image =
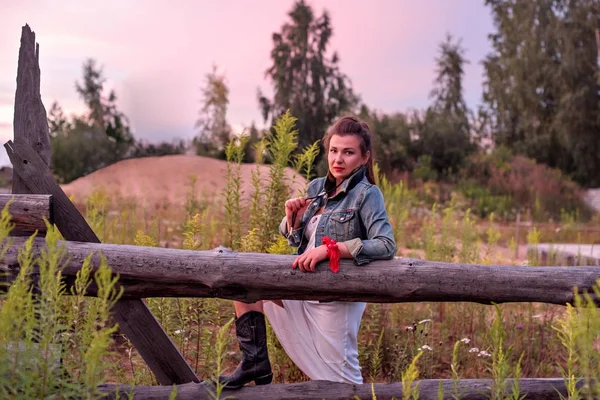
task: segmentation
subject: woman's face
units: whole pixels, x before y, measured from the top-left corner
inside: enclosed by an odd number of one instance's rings
[[[351,134],[343,135],[334,134],[331,138],[328,153],[329,172],[336,178],[336,184],[338,184],[348,177],[353,171],[367,162],[369,156],[369,152],[363,155],[360,149],[360,138],[356,135]]]

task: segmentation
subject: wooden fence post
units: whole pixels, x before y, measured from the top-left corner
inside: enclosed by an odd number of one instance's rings
[[[50,140],[46,112],[41,100],[40,87],[39,46],[35,41],[35,35],[26,24],[22,29],[21,45],[19,54],[14,124],[14,143],[10,141],[4,144],[13,165],[13,193],[36,194],[51,194],[53,198],[53,212],[56,225],[66,240],[99,243],[99,240],[84,218],[55,181],[49,168],[51,156]],[[114,315],[122,331],[126,334],[162,385],[180,384],[200,381],[194,372],[142,300],[120,300],[113,309]]]
[[[41,100],[40,87],[39,46],[35,41],[35,34],[26,24],[22,29],[21,42],[18,61],[17,84],[15,99],[14,130],[14,142],[22,142],[32,147],[40,157],[46,166],[50,166],[51,158],[51,149],[49,137],[49,131],[45,108]],[[13,172],[12,194],[27,194],[31,193],[21,178]]]

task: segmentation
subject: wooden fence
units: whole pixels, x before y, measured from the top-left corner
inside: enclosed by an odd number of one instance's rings
[[[0,196],[0,206],[12,199],[11,211],[16,225],[15,236],[1,263],[4,271],[13,276],[20,271],[16,256],[25,239],[21,237],[35,230],[44,231],[44,217],[54,223],[65,239],[70,261],[62,273],[67,280],[72,279],[90,252],[96,253],[95,264],[99,263],[98,252],[102,252],[114,272],[119,274],[125,295],[112,310],[119,327],[137,349],[162,386],[132,388],[116,385],[105,385],[101,388],[113,399],[117,391],[122,394],[131,390],[138,399],[168,398],[174,384],[178,385],[178,399],[209,399],[212,383],[202,383],[141,299],[148,297],[214,297],[252,302],[261,299],[308,299],[383,302],[416,302],[425,301],[448,302],[464,301],[481,303],[540,302],[564,305],[573,301],[573,289],[589,290],[600,276],[600,267],[518,267],[438,263],[412,259],[398,259],[374,262],[366,267],[355,267],[349,260],[342,260],[340,272],[333,275],[323,263],[313,274],[291,270],[292,256],[232,252],[221,248],[210,251],[192,251],[132,246],[101,244],[83,217],[55,181],[49,169],[49,143],[45,110],[40,100],[38,50],[33,32],[25,25],[22,32],[18,72],[15,111],[14,141],[6,142],[5,147],[14,169],[13,195]],[[378,399],[402,398],[402,384],[354,385],[317,381],[290,385],[276,384],[259,387],[248,387],[226,394],[242,399],[334,399],[371,398],[373,387]],[[521,390],[529,399],[558,399],[566,394],[563,378],[550,379],[521,379]],[[460,380],[459,391],[463,399],[484,399],[490,394],[491,380]],[[440,382],[445,389],[445,398],[450,399],[452,381],[424,380],[420,384],[420,398],[437,398]],[[38,253],[44,245],[44,239],[37,238],[34,248]]]

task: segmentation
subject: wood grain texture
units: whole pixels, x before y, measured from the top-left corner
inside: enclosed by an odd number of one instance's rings
[[[513,302],[539,302],[564,305],[574,301],[574,287],[588,292],[600,277],[600,267],[535,267],[478,265],[443,263],[412,259],[398,259],[373,262],[369,265],[357,267],[348,260],[342,260],[340,272],[335,274],[329,270],[326,262],[319,264],[315,273],[303,273],[290,267],[295,256],[251,253],[237,253],[223,250],[207,251],[195,251],[124,245],[64,242],[71,259],[62,274],[73,277],[87,256],[93,252],[95,265],[99,265],[100,253],[106,258],[113,271],[119,275],[127,297],[214,297],[252,302],[262,299],[338,300],[389,303],[412,302],[473,302],[487,304]],[[13,246],[7,251],[4,263],[15,265],[18,248],[25,241],[15,237]],[[45,243],[40,238],[34,242],[38,252]]]
[[[377,400],[402,399],[402,383],[378,384],[369,384],[355,385],[325,381],[311,381],[302,383],[290,384],[276,384],[246,387],[238,390],[227,390],[222,393],[222,398],[232,398],[248,400],[306,400],[310,399],[345,400],[356,398],[363,399],[373,399],[372,390],[374,389]],[[525,400],[559,400],[561,395],[566,397],[565,381],[561,378],[547,378],[543,379],[520,379],[520,388]],[[142,386],[133,387],[112,385],[102,385],[101,390],[109,395],[104,399],[115,399],[117,390],[121,398],[133,393],[133,399],[140,400],[168,399],[174,389],[170,387]],[[459,398],[463,400],[481,400],[490,398],[490,388],[493,383],[490,379],[462,379],[458,385]],[[453,381],[448,379],[442,380],[422,380],[418,382],[419,388],[419,399],[437,399],[440,382],[443,384],[444,400],[453,400]],[[215,392],[214,386],[207,381],[200,384],[189,384],[177,386],[177,400],[194,400],[213,399],[210,394]],[[511,378],[507,383],[507,389],[509,394],[514,383]]]
[[[112,310],[122,332],[126,334],[157,378],[161,384],[166,385],[177,383],[198,382],[199,380],[169,337],[162,328],[156,319],[140,299],[119,301]],[[49,169],[35,151],[25,143],[13,142],[9,141],[5,145],[14,170],[22,179],[32,193],[53,195],[53,212],[55,223],[65,239],[82,242],[91,242],[87,245],[98,244],[99,240],[84,218],[55,181]],[[25,238],[13,238],[16,243]],[[38,243],[43,244],[43,239],[36,239]]]
[[[10,201],[10,205],[8,210],[11,216],[11,223],[15,225],[11,232],[11,236],[28,236],[37,231],[39,235],[43,236],[46,231],[46,226],[44,218],[53,223],[51,209],[52,195],[42,195],[20,194],[15,195],[9,194],[0,194],[0,209],[3,209]]]
[[[51,149],[46,111],[41,99],[40,88],[39,46],[35,40],[35,34],[27,24],[22,27],[17,73],[17,86],[15,96],[15,107],[13,125],[15,142],[22,142],[28,144],[38,153],[45,165],[50,165],[51,157]],[[18,175],[13,172],[12,194],[30,193],[26,185]]]
[[[4,146],[12,164],[14,173],[21,177],[26,184],[31,193],[40,194],[52,195],[53,199],[53,216],[56,225],[65,239],[78,241],[99,243],[99,240],[87,223],[79,211],[71,202],[60,186],[56,182],[51,172],[38,155],[30,146],[24,143],[8,141]]]

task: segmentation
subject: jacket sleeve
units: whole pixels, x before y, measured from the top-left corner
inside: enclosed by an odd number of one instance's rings
[[[303,227],[302,223],[297,229],[291,231],[287,225],[287,218],[284,216],[280,224],[279,229],[280,233],[288,240],[288,244],[292,247],[300,247],[301,241],[303,231]],[[318,185],[318,179],[315,179],[308,183],[307,191],[307,195],[309,195],[313,192],[315,192]]]
[[[387,215],[385,204],[382,192],[376,185],[371,185],[367,190],[363,201],[359,210],[360,217],[366,231],[366,239],[362,239],[358,238],[345,242],[350,252],[354,258],[355,265],[363,265],[378,259],[391,259],[395,256],[396,250],[396,245],[392,228]]]
[[[302,226],[295,230],[289,230],[287,222],[287,218],[284,216],[281,223],[279,227],[280,233],[288,240],[288,244],[293,247],[299,247],[300,243],[301,236],[302,230]]]

